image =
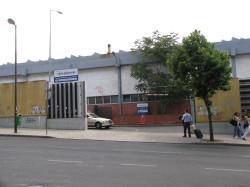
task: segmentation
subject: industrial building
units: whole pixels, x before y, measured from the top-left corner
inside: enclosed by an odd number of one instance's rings
[[[51,82],[54,83],[54,72],[61,70],[77,70],[78,74],[78,81],[85,81],[85,90],[87,106],[87,110],[95,112],[105,117],[112,118],[116,125],[127,124],[177,124],[181,122],[177,118],[185,109],[195,107],[189,101],[168,107],[165,114],[159,114],[157,109],[159,105],[158,101],[151,98],[150,101],[146,100],[142,93],[135,90],[134,85],[138,82],[130,76],[130,71],[131,65],[140,61],[140,56],[129,52],[121,51],[115,53],[111,51],[110,44],[106,54],[101,54],[95,53],[90,56],[73,56],[60,59],[53,59],[36,61],[18,62],[17,67],[17,82],[20,89],[17,93],[18,99],[18,111],[23,117],[23,127],[43,128],[46,121],[46,94],[47,92],[46,83],[51,77]],[[232,38],[232,41],[223,41],[215,43],[215,48],[228,52],[232,68],[232,77],[238,79],[240,87],[236,89],[240,91],[241,111],[250,110],[250,78],[249,74],[250,70],[249,66],[250,56],[250,39],[242,39]],[[14,64],[8,63],[0,66],[0,92],[2,97],[0,99],[0,126],[7,126],[13,125],[13,104],[12,100],[13,96],[11,89],[13,90],[14,74]],[[138,104],[147,104],[149,113],[142,118],[138,113]],[[40,89],[36,90],[32,86],[26,91],[25,86],[20,84],[25,84],[40,85]],[[24,92],[28,95],[35,92],[31,97],[25,96]],[[194,112],[197,113],[198,109],[194,108]],[[36,95],[39,95],[38,100],[36,100]],[[5,90],[8,86],[9,90]],[[26,101],[31,100],[31,102]]]

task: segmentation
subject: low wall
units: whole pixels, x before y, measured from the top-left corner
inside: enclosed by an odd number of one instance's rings
[[[129,125],[142,124],[149,125],[174,124],[179,124],[182,122],[177,118],[181,115],[177,114],[165,114],[163,115],[142,115],[124,116],[113,116],[113,118],[112,118],[116,126],[117,125]]]
[[[48,128],[51,129],[57,129],[74,130],[86,130],[87,128],[87,122],[86,118],[62,118],[58,119],[48,119]]]
[[[48,119],[48,121],[47,128],[51,129],[76,129],[83,130],[87,129],[87,124],[86,119],[82,118],[64,118],[62,119]],[[27,117],[23,116],[22,119],[21,125],[20,125],[17,127],[24,128],[43,129],[45,129],[46,127],[46,116],[31,116]],[[10,128],[14,127],[14,122],[13,117],[11,118],[0,118],[0,127],[6,127]]]
[[[184,110],[188,109],[189,110],[190,109],[190,105],[188,101],[184,102],[186,103],[181,103],[169,106],[166,106],[165,113],[162,113],[160,114],[158,110],[159,110],[161,103],[157,102],[148,102],[148,105],[149,115],[146,116],[153,115],[151,116],[155,115],[157,116],[159,115],[164,115],[171,114],[182,115],[184,111]],[[110,115],[113,119],[114,116],[119,116],[120,114],[120,109],[119,104],[105,104],[103,105],[88,105],[87,107],[87,111],[96,113],[96,109],[98,112],[98,109],[103,108],[111,108]],[[122,116],[138,116],[137,105],[139,103],[123,103],[122,106]],[[100,115],[101,117],[105,117],[104,115]]]
[[[212,123],[213,127],[213,133],[216,134],[226,134],[230,135],[230,133],[233,137],[233,131],[234,127],[230,124],[228,123],[230,122],[214,122]],[[208,122],[206,123],[196,123],[197,128],[199,128],[202,132],[204,134],[209,134],[209,124]]]
[[[43,129],[45,128],[46,122],[46,116],[31,116],[27,117],[23,116],[22,119],[21,125],[20,125],[17,127],[26,128]],[[12,117],[10,118],[0,118],[0,126],[3,127],[14,127],[14,118]]]

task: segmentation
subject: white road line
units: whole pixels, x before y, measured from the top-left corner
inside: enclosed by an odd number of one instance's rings
[[[142,151],[138,150],[140,151],[136,150],[130,150],[132,151],[128,150],[125,150],[126,152],[130,152],[145,153],[152,153],[167,154],[186,154],[182,152],[170,152],[156,151]],[[118,151],[122,151],[120,152],[125,151],[123,150],[115,150]]]
[[[212,170],[223,171],[227,171],[240,172],[248,172],[249,174],[250,170],[241,170],[231,169],[227,169],[213,168],[204,168],[207,170]]]
[[[35,151],[19,150],[1,150],[1,152],[20,152],[31,153],[35,153]]]
[[[123,166],[136,166],[149,167],[155,167],[159,165],[149,165],[135,164],[120,164]]]
[[[16,160],[16,158],[0,158],[0,160]]]
[[[138,150],[140,151],[136,150],[124,150],[114,149],[110,149],[110,151],[119,152],[131,152],[146,153],[152,153],[167,154],[186,154],[182,152],[172,152],[168,151],[170,152],[155,151],[142,151]],[[80,148],[64,147],[58,147],[56,148],[65,149],[80,150],[84,150],[84,148]],[[51,148],[53,148],[52,146]],[[94,150],[93,148],[92,150]]]
[[[47,160],[50,162],[57,162],[70,163],[84,163],[81,161],[73,161],[59,160]]]
[[[168,152],[154,151],[135,151],[137,152],[141,152],[150,153],[154,153],[167,154],[185,154],[181,152]]]
[[[18,150],[0,150],[2,151],[9,152],[13,152]]]

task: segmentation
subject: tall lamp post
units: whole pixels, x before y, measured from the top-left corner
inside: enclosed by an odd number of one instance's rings
[[[16,119],[17,113],[17,34],[16,30],[17,32],[17,27],[14,20],[10,18],[8,19],[8,23],[14,25],[15,27],[15,74],[14,72],[15,76],[14,89],[14,133],[17,133],[17,123]]]
[[[52,35],[51,30],[51,13],[53,12],[57,12],[59,14],[64,14],[60,11],[52,10],[50,10],[50,29],[49,44],[49,82],[51,85],[51,33]]]
[[[118,95],[119,105],[120,115],[122,115],[122,87],[121,83],[122,85],[121,78],[121,69],[119,57],[116,57],[118,56],[114,53],[116,52],[112,52],[112,53],[116,60],[116,64],[115,65],[118,69]]]

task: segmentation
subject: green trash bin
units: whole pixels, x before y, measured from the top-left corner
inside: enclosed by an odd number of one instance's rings
[[[16,122],[17,126],[21,125],[22,117],[22,115],[18,115],[20,114],[16,115]]]

